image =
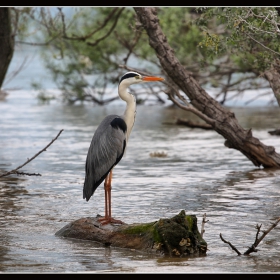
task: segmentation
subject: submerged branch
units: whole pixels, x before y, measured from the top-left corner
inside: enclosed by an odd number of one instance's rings
[[[254,243],[251,245],[243,255],[248,255],[253,252],[257,252],[258,250],[256,249],[259,244],[270,231],[277,226],[280,221],[280,216],[267,230],[263,231],[263,234],[258,238],[260,231],[262,225],[258,225],[257,223],[256,227],[257,231]],[[223,242],[229,244],[230,247],[239,255],[241,255],[241,253],[237,250],[235,246],[234,246],[223,238],[221,233],[220,232],[220,237]]]
[[[15,169],[2,174],[0,174],[0,178],[6,176],[13,174],[22,175],[26,175],[31,176],[35,175],[36,176],[41,176],[41,174],[36,173],[32,173],[18,172],[19,169],[26,165],[34,159],[44,151],[59,137],[63,130],[63,128],[57,135],[46,147],[41,150],[31,158],[26,161],[26,162],[19,166]]]
[[[236,247],[232,245],[229,241],[227,241],[223,238],[221,233],[220,232],[220,237],[222,241],[230,246],[232,250],[234,250],[238,255],[242,255],[241,254]]]
[[[248,255],[253,252],[257,252],[257,250],[256,248],[259,244],[270,231],[277,226],[277,225],[280,221],[280,218],[278,218],[267,230],[263,231],[263,234],[258,239],[259,232],[260,234],[260,229],[262,225],[258,225],[257,223],[256,227],[257,231],[255,240],[254,245],[253,243],[251,247],[247,248],[249,249],[244,253],[244,255]]]

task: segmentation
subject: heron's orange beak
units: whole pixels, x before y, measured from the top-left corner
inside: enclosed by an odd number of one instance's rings
[[[142,79],[143,81],[148,82],[158,81],[162,81],[165,79],[161,77],[151,76],[143,76]]]

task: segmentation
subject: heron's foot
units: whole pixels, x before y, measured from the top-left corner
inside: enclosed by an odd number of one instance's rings
[[[115,219],[111,217],[102,217],[97,220],[99,221],[101,225],[105,225],[110,223],[114,224],[112,223],[119,224],[123,224],[125,223],[120,220]]]

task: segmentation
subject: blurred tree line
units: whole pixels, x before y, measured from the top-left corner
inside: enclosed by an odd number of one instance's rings
[[[116,87],[120,76],[127,70],[133,69],[143,73],[156,73],[163,75],[161,67],[154,51],[147,42],[147,35],[139,23],[133,7],[88,7],[66,8],[43,7],[33,8],[12,7],[0,9],[5,11],[10,10],[11,24],[10,32],[16,44],[42,45],[42,57],[47,68],[51,73],[53,78],[62,93],[63,100],[72,103],[79,101],[90,101],[101,105],[110,102],[119,97],[106,98],[106,94],[112,86]],[[184,7],[162,7],[156,9],[161,26],[178,59],[200,84],[204,88],[215,88],[215,97],[223,104],[233,96],[228,93],[243,94],[246,90],[265,89],[270,95],[272,91],[279,104],[280,86],[278,81],[279,57],[280,53],[279,44],[279,8],[267,7],[210,7],[206,8]],[[157,91],[145,85],[147,87],[133,92],[136,96],[142,92],[156,96],[159,102],[164,102],[160,95],[162,88]],[[2,20],[2,31],[8,30]],[[138,97],[138,103],[145,102]],[[34,85],[39,90],[40,84]]]

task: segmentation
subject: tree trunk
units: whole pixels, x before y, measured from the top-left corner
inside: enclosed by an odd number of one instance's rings
[[[10,63],[13,55],[14,49],[14,38],[12,34],[11,23],[10,12],[10,8],[6,7],[1,7],[0,10],[0,26],[1,24],[0,31],[0,48],[1,52],[0,53],[0,89],[1,89]]]
[[[210,96],[206,92],[183,66],[174,55],[174,51],[170,46],[159,24],[159,20],[156,13],[156,8],[150,8],[135,7],[134,9],[141,23],[149,36],[149,43],[156,53],[163,69],[172,80],[188,97],[194,107],[204,114],[210,119],[214,130],[224,137],[226,139],[225,144],[226,147],[238,150],[246,156],[255,166],[272,167],[280,168],[280,154],[276,153],[274,146],[267,146],[260,142],[257,138],[253,137],[251,129],[247,130],[242,128],[235,117],[234,113],[226,109]]]
[[[124,224],[109,224],[101,226],[98,221],[98,217],[94,218],[82,218],[67,225],[55,233],[56,236],[94,241],[99,242],[107,246],[111,246],[138,250],[157,255],[164,255],[172,257],[195,256],[199,256],[206,255],[207,248],[207,244],[199,232],[197,226],[197,219],[195,215],[186,215],[183,209],[179,214],[170,219],[161,219],[158,221],[142,224],[134,224],[130,225]]]
[[[278,103],[278,104],[280,108],[280,72],[279,74],[280,68],[279,61],[275,61],[277,62],[268,70],[264,72],[264,76],[265,78],[269,83],[273,91],[275,97]]]

